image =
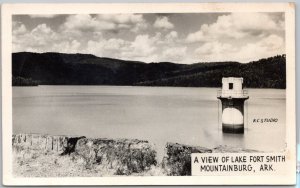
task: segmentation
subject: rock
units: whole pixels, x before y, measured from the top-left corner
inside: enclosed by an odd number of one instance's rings
[[[96,139],[86,138],[78,140],[75,150],[75,154],[80,157],[85,161],[86,168],[90,168],[95,165],[101,165],[102,168],[113,170],[115,175],[128,175],[134,173],[139,173],[150,169],[151,166],[157,164],[156,157],[156,151],[154,150],[154,146],[147,141],[138,140],[134,139],[120,139],[116,140],[108,139]]]
[[[213,153],[243,153],[241,152],[249,153],[258,152],[260,151],[247,149],[239,148],[225,145],[221,145],[213,149]]]
[[[51,135],[35,134],[14,134],[16,135],[12,135],[12,144],[14,149],[28,149],[46,151],[51,151],[64,154],[69,154],[74,151],[75,146],[78,139],[84,138],[86,137],[82,137],[56,136]]]
[[[54,136],[38,134],[15,134],[17,135],[13,135],[12,142],[13,148],[21,148],[26,149],[41,150],[49,151],[62,152],[64,149],[65,144],[66,146],[66,137],[64,136]]]
[[[78,140],[85,138],[86,137],[83,136],[79,137],[72,137],[70,138],[66,137],[67,143],[67,144],[64,148],[63,154],[62,152],[61,155],[65,155],[67,154],[69,155],[75,151],[76,143],[77,145]]]
[[[191,153],[212,153],[212,150],[203,147],[184,145],[176,143],[167,143],[165,150],[166,150],[165,155],[161,164],[163,169],[165,170],[168,175],[175,176],[184,176],[191,175]]]
[[[213,149],[208,149],[203,147],[186,145],[175,143],[167,143],[165,149],[165,153],[161,163],[158,166],[157,155],[154,145],[145,140],[129,139],[105,139],[87,138],[83,136],[56,136],[37,134],[17,134],[12,136],[12,143],[14,152],[20,156],[19,161],[20,166],[24,167],[23,160],[30,162],[38,162],[35,158],[49,158],[53,157],[54,160],[53,164],[58,165],[57,161],[66,166],[74,165],[68,170],[72,171],[78,168],[83,171],[78,173],[96,172],[102,176],[115,175],[137,175],[150,173],[155,174],[177,176],[184,176],[191,175],[191,153],[230,153],[253,152],[259,152],[259,151],[233,147],[227,146],[219,146]],[[71,163],[66,163],[68,158],[71,159]],[[41,165],[38,170],[43,171]],[[58,158],[63,155],[68,156]],[[31,170],[30,165],[27,169]]]

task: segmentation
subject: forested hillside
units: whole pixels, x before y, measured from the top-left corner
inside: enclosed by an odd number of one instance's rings
[[[40,53],[21,52],[12,54],[12,62],[13,86],[44,85],[129,85],[152,86],[173,86],[196,87],[220,87],[222,77],[244,77],[245,87],[260,88],[286,88],[286,60],[285,55],[280,55],[244,64],[236,62],[197,63],[188,65],[186,64],[177,64],[169,62],[150,63],[146,63],[135,61],[130,61],[108,58],[97,57],[93,55],[85,54]]]

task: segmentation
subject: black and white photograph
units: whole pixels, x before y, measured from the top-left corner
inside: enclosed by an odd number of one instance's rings
[[[149,11],[139,10],[132,5],[133,11],[112,11],[96,11],[72,13],[72,7],[51,13],[50,9],[30,12],[29,6],[25,6],[25,11],[16,12],[23,7],[18,5],[14,14],[13,6],[4,7],[3,11],[8,10],[11,23],[4,30],[9,32],[10,38],[3,42],[3,48],[10,43],[4,54],[10,62],[4,62],[11,70],[7,75],[10,91],[10,128],[6,129],[9,133],[10,170],[12,178],[77,178],[94,177],[101,178],[110,177],[114,178],[184,176],[197,177],[204,182],[203,177],[193,174],[193,164],[199,161],[191,156],[192,154],[207,155],[244,154],[250,157],[248,162],[240,157],[231,160],[233,165],[200,166],[200,173],[231,171],[237,174],[241,171],[249,176],[257,177],[256,173],[272,176],[281,171],[271,162],[284,163],[295,158],[293,145],[295,128],[295,109],[289,108],[294,105],[294,73],[293,45],[287,24],[292,24],[293,17],[289,13],[294,11],[288,3],[283,6],[270,6],[265,12],[261,9],[247,11],[244,5],[240,11],[223,8],[219,12],[208,6],[208,11],[177,11],[181,8],[177,5],[173,13],[171,7],[163,11],[152,11],[161,5],[155,5]],[[257,153],[271,153],[263,158],[253,157]],[[258,168],[251,166],[251,162],[262,162]],[[159,182],[150,181],[144,184],[159,184]],[[130,5],[120,10],[131,10]],[[197,181],[190,184],[202,184]]]

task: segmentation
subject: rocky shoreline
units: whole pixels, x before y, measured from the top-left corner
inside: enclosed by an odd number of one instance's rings
[[[211,149],[203,147],[186,145],[175,143],[166,143],[164,155],[162,161],[158,161],[155,145],[146,140],[130,139],[87,138],[83,136],[59,136],[36,134],[16,134],[12,136],[13,156],[13,171],[14,175],[24,177],[37,177],[78,176],[117,176],[121,175],[144,176],[162,175],[171,176],[184,176],[191,175],[191,162],[190,153],[212,153],[235,152],[257,152],[253,150],[247,150],[240,148],[236,148],[225,146],[221,146]]]

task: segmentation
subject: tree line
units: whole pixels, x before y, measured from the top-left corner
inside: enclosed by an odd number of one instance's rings
[[[95,85],[158,86],[203,87],[221,87],[221,83],[222,77],[244,77],[244,86],[254,88],[286,88],[286,59],[285,55],[279,55],[243,64],[238,62],[218,62],[187,64],[178,64],[170,62],[145,63],[137,61],[128,61],[110,58],[99,57],[87,54],[41,53],[21,52],[12,54],[12,86],[19,86],[48,85]]]

